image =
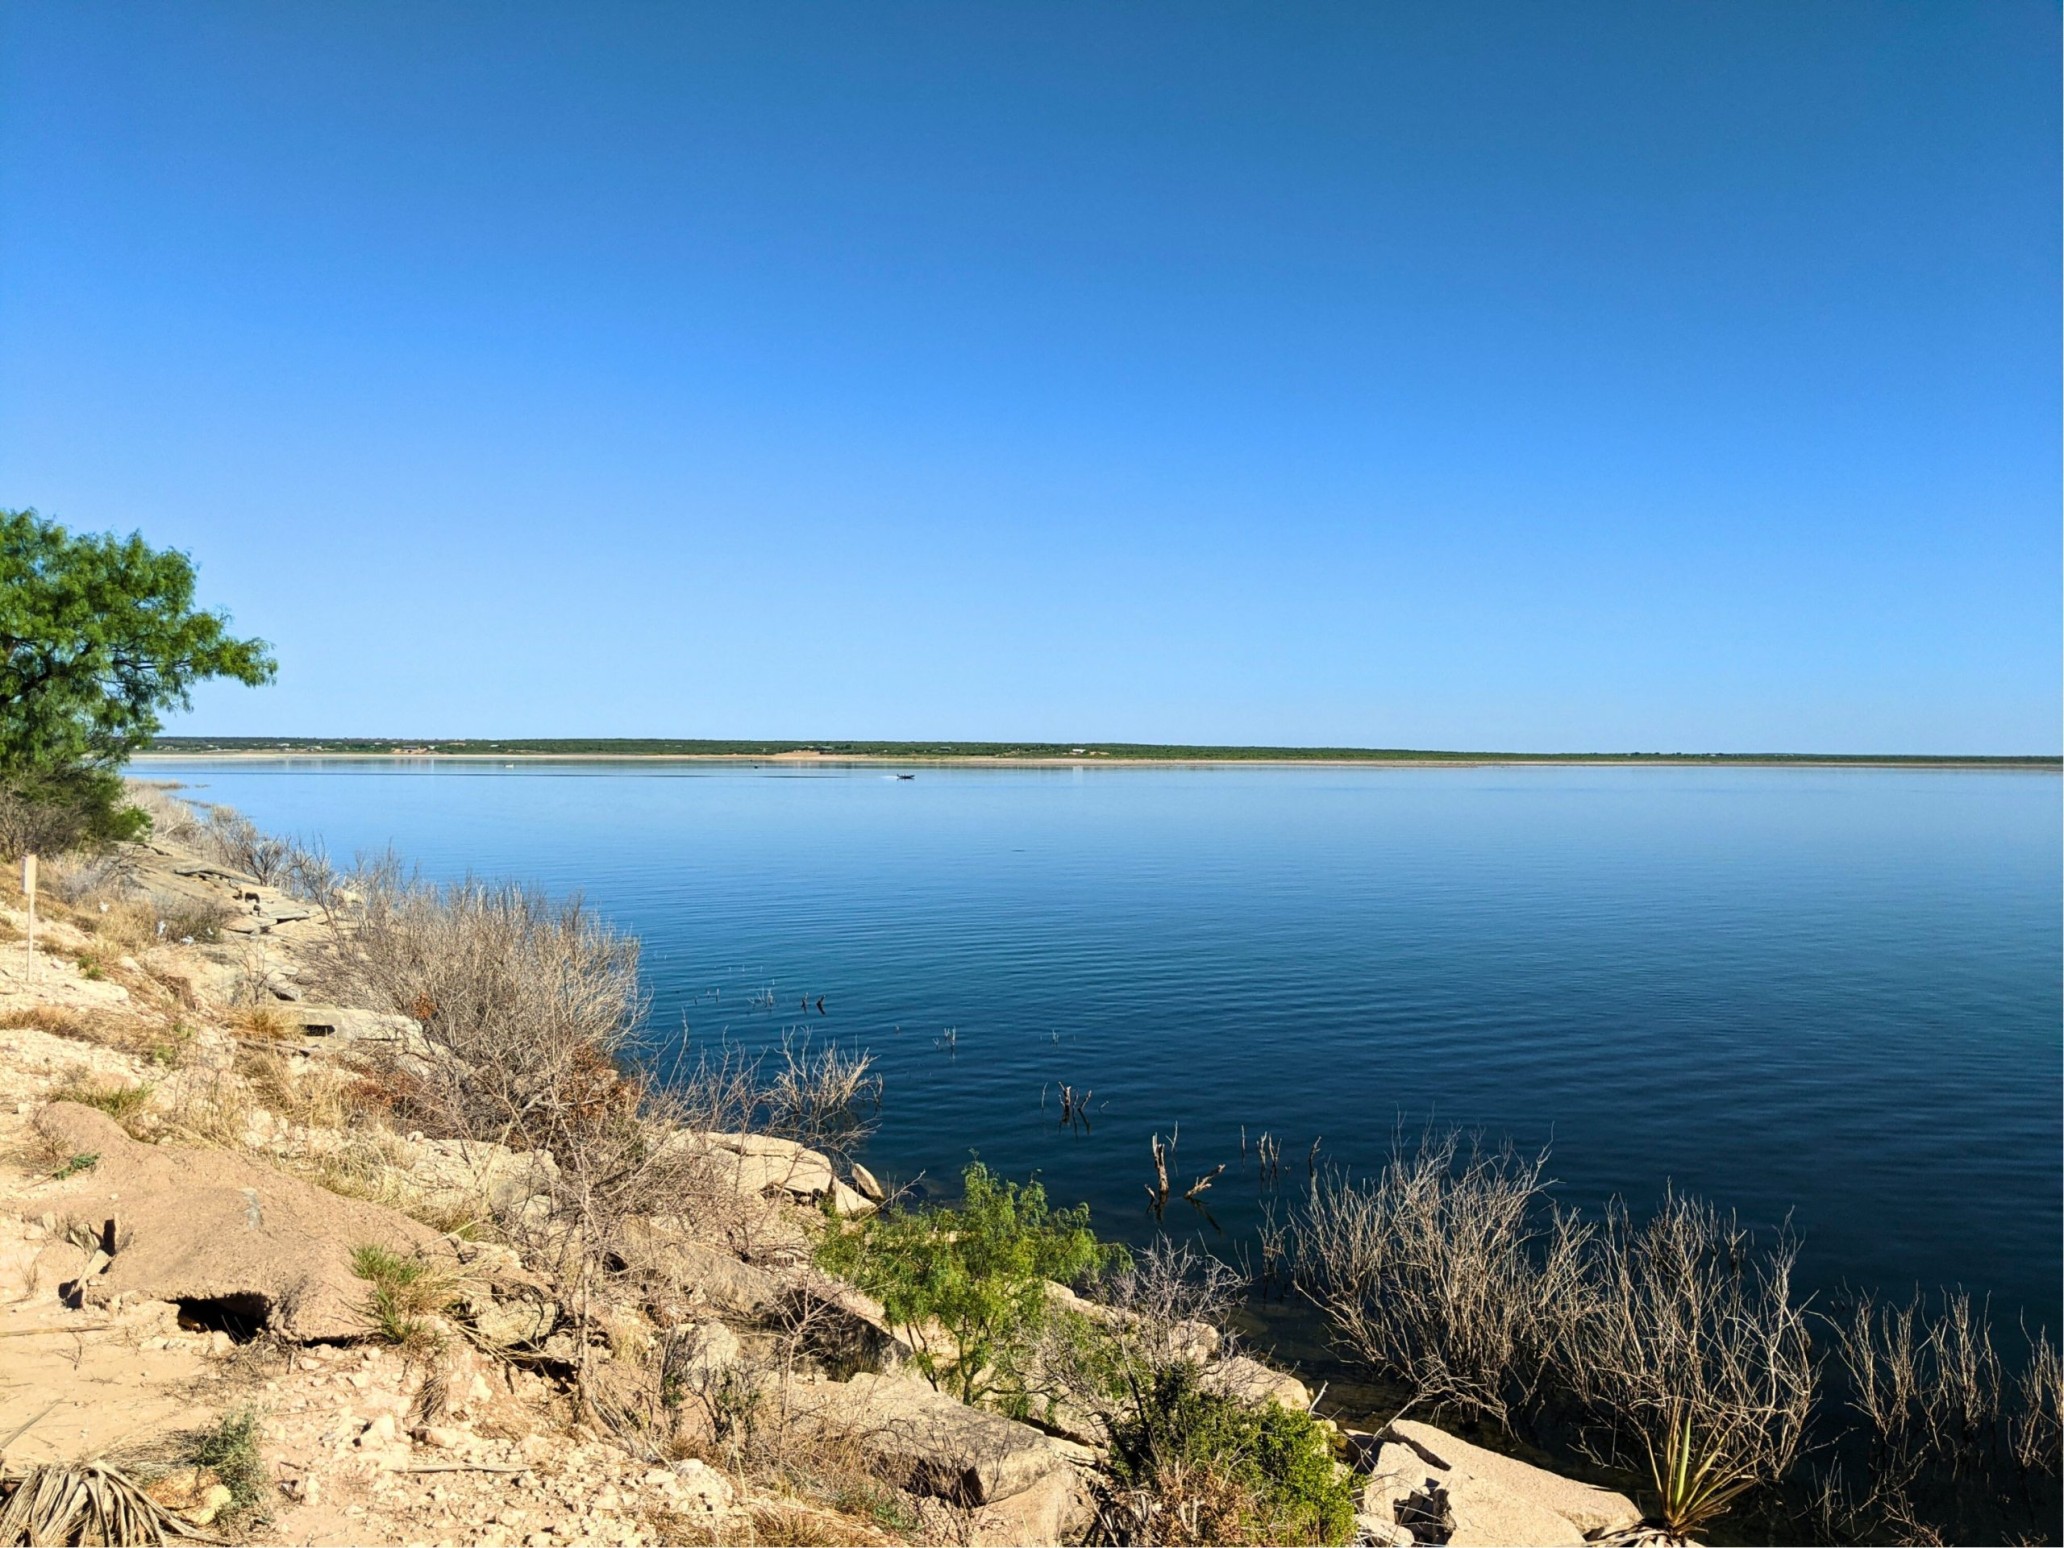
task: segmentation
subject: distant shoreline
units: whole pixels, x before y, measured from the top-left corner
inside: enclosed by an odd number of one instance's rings
[[[260,761],[324,759],[456,762],[698,762],[750,764],[1088,768],[1100,766],[1462,768],[1546,766],[1897,768],[2064,771],[2064,760],[2054,756],[1578,753],[1544,754],[1331,748],[1203,747],[1106,744],[1064,749],[1050,744],[846,744],[666,742],[625,738],[617,748],[600,739],[444,742],[413,744],[370,739],[310,740],[163,738],[134,761],[200,757]]]

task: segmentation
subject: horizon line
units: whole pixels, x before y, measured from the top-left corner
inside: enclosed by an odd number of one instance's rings
[[[167,734],[155,737],[143,754],[203,751],[272,752],[325,751],[393,755],[520,755],[584,753],[591,756],[806,757],[1052,760],[1101,757],[1124,761],[1373,761],[1538,762],[1575,761],[1652,762],[1800,762],[1846,764],[1951,764],[2064,766],[2064,754],[1752,752],[1605,750],[1537,752],[1356,746],[1340,744],[1264,744],[946,739],[577,737],[223,736]]]

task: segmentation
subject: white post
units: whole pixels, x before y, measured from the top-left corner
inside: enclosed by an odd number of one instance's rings
[[[32,853],[27,853],[23,860],[23,888],[27,903],[26,963],[25,983],[34,981],[36,967],[34,942],[35,924],[35,901],[37,881],[37,857]]]

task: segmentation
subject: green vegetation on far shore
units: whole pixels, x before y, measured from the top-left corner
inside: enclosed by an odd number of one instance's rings
[[[1582,752],[1538,753],[1337,747],[1232,746],[1098,742],[1078,743],[941,741],[753,740],[637,738],[489,738],[457,739],[158,736],[148,750],[156,754],[309,754],[491,756],[766,758],[815,754],[829,759],[1006,761],[1096,759],[1133,762],[1326,762],[1433,764],[1522,763],[1784,765],[1802,764],[1851,766],[2059,768],[2064,762],[2055,756],[1984,756],[1895,754]]]

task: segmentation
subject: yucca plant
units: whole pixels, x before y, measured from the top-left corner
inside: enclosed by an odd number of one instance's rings
[[[1651,1475],[1659,1500],[1656,1521],[1672,1539],[1684,1543],[1727,1510],[1758,1483],[1754,1471],[1742,1465],[1733,1448],[1715,1442],[1714,1437],[1699,1437],[1688,1413],[1680,1407],[1669,1414],[1660,1443],[1645,1437]]]
[[[169,1538],[195,1538],[201,1535],[150,1498],[138,1482],[116,1468],[98,1462],[33,1466],[18,1474],[0,1474],[0,1490],[7,1494],[0,1506],[0,1548],[25,1545],[103,1544],[115,1548],[165,1544]]]

